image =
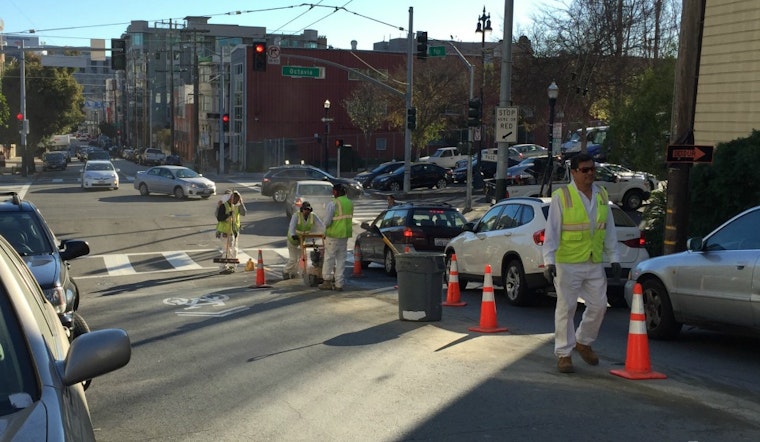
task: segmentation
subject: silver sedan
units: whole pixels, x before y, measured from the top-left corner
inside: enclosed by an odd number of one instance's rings
[[[214,182],[190,169],[182,166],[176,166],[165,165],[153,167],[145,171],[138,171],[133,184],[135,189],[139,190],[141,195],[147,196],[151,193],[160,193],[173,195],[178,199],[182,199],[191,196],[199,196],[202,198],[207,199],[211,196],[216,194],[216,186]]]

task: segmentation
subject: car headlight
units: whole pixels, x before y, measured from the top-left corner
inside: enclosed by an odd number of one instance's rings
[[[66,300],[63,288],[61,286],[57,286],[50,289],[43,290],[45,296],[54,308],[57,314],[63,314],[66,310]]]

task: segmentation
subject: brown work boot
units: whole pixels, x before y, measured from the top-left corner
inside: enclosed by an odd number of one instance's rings
[[[560,356],[558,359],[558,368],[559,372],[564,373],[574,373],[574,369],[572,361],[571,356],[563,356],[565,357]]]
[[[343,287],[333,286],[333,290],[336,291],[343,291]]]
[[[579,353],[581,357],[587,364],[592,365],[598,365],[599,359],[595,352],[592,350],[591,346],[578,343],[576,343],[575,349]]]
[[[332,290],[334,289],[333,282],[332,280],[324,280],[320,285],[319,283],[318,288],[321,290]]]

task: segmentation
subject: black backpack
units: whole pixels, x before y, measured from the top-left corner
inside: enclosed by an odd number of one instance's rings
[[[221,221],[226,221],[229,216],[225,209],[225,204],[219,204],[217,207],[215,215],[217,220],[218,221],[223,222]]]

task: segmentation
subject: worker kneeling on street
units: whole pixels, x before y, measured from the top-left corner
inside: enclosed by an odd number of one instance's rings
[[[298,277],[298,262],[302,255],[301,244],[301,239],[299,235],[324,233],[325,228],[324,223],[313,211],[311,204],[305,201],[300,205],[300,210],[292,215],[288,229],[287,240],[289,255],[288,261],[283,271],[283,280],[285,280]]]
[[[322,270],[323,282],[318,289],[342,291],[343,287],[345,266],[348,240],[352,235],[353,202],[347,198],[345,188],[340,184],[335,184],[333,188],[334,199],[327,205],[325,224],[325,256]]]

